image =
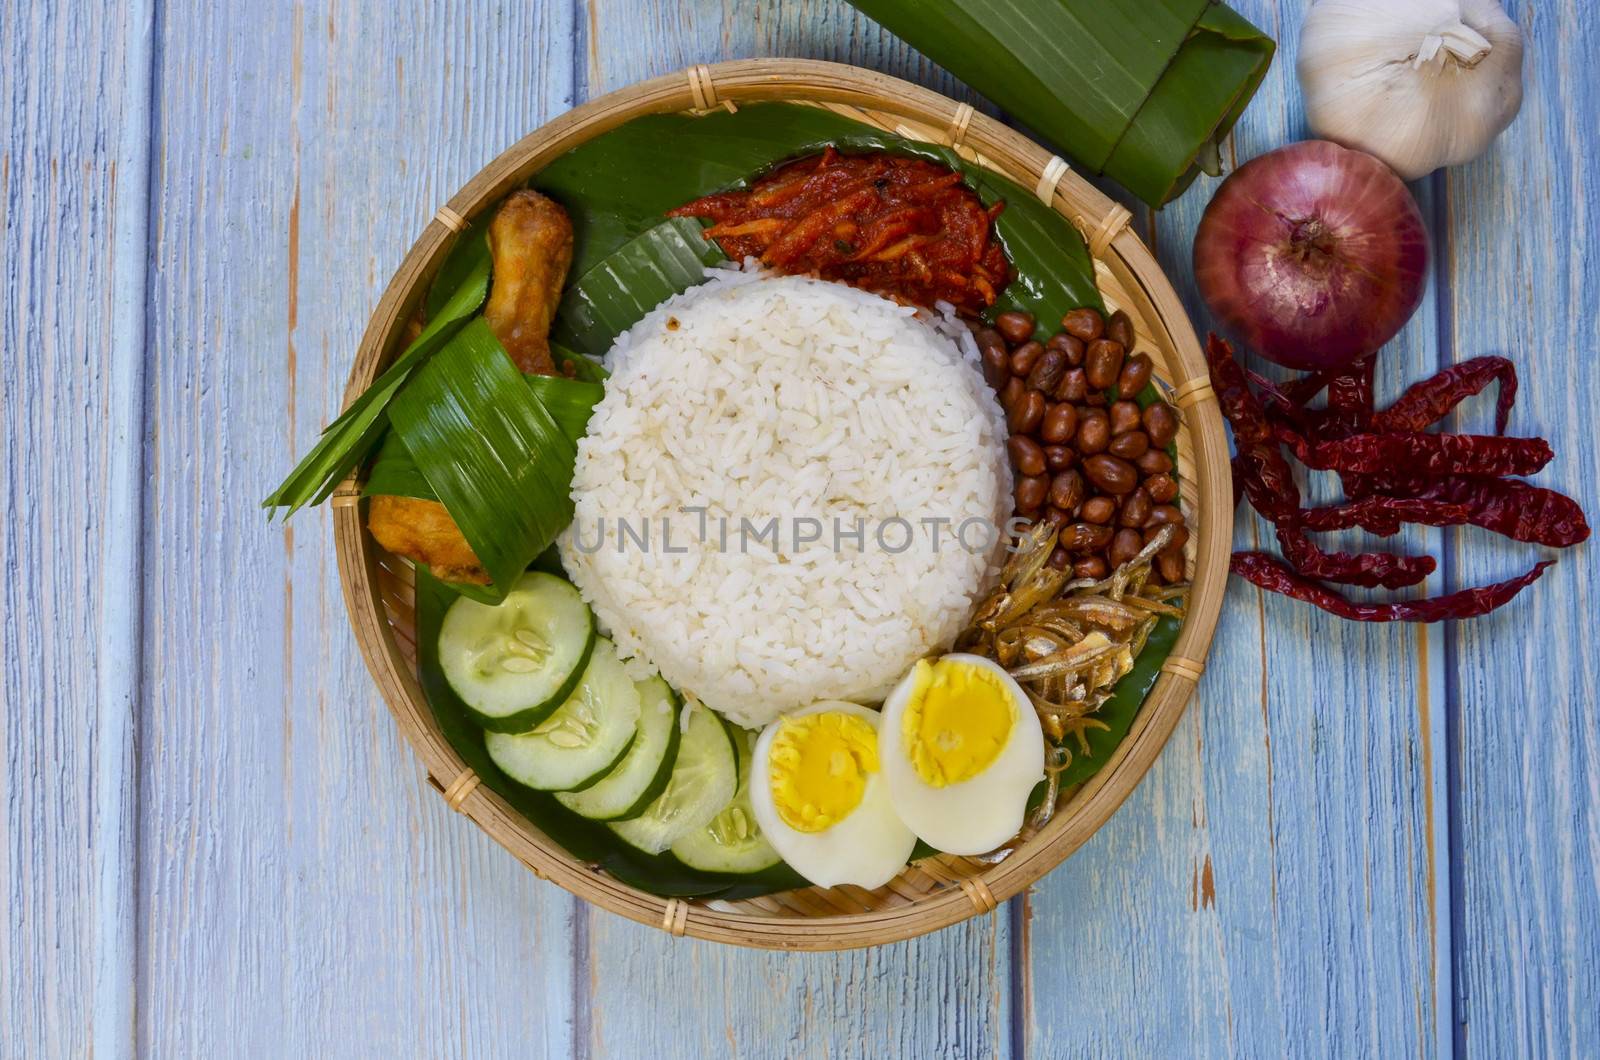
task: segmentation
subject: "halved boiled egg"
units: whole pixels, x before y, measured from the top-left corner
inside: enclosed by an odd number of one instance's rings
[[[879,713],[856,704],[827,700],[779,718],[763,731],[754,749],[750,795],[757,824],[784,861],[812,883],[821,886],[852,884],[871,889],[887,883],[906,865],[916,840],[893,808],[880,766]]]
[[[1044,746],[1040,722],[1022,687],[995,662],[975,655],[953,654],[934,660],[921,660],[891,693],[881,714],[879,747],[884,775],[895,810],[916,836],[937,849],[951,854],[972,855],[991,851],[1020,830],[1031,790],[1044,778]]]

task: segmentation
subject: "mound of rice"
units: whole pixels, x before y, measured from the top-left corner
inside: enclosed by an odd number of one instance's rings
[[[560,542],[563,564],[624,657],[654,667],[672,684],[743,726],[760,727],[787,710],[830,698],[875,703],[916,659],[948,647],[997,573],[996,527],[1010,514],[1010,479],[1001,414],[982,377],[976,348],[966,327],[836,283],[713,269],[710,281],[666,302],[619,339],[605,362],[612,374],[581,442],[572,491],[577,516]]]

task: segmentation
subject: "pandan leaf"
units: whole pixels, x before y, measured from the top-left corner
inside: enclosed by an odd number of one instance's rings
[[[490,262],[487,247],[482,239],[469,239],[455,251],[440,274],[457,278],[449,296],[442,299],[423,331],[350,407],[326,428],[318,442],[277,489],[261,503],[267,509],[286,509],[285,518],[306,504],[321,504],[350,472],[369,456],[385,432],[387,408],[415,371],[452,338],[465,322],[484,302],[489,288]]]

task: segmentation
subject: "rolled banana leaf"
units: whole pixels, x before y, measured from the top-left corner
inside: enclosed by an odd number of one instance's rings
[[[1270,66],[1276,45],[1268,36],[1218,0],[850,0],[861,10],[985,95],[1086,172],[1109,177],[1148,204],[1158,207],[1183,193],[1201,170],[1215,171],[1217,147],[1239,118]]]

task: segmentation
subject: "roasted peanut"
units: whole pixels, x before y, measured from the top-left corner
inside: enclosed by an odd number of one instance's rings
[[[1152,475],[1145,479],[1143,487],[1155,503],[1162,504],[1169,504],[1178,496],[1179,490],[1177,482],[1170,474],[1164,472]]]
[[[1185,559],[1181,553],[1163,552],[1157,557],[1156,566],[1164,581],[1173,584],[1182,582],[1186,571]]]
[[[1037,511],[1043,503],[1048,492],[1049,480],[1042,476],[1020,476],[1017,481],[1014,490],[1014,498],[1017,511],[1024,513],[1031,513]]]
[[[995,321],[995,328],[1010,342],[1014,344],[1025,342],[1033,336],[1036,321],[1032,314],[1019,311],[1009,311],[998,315]]]
[[[1037,428],[1044,414],[1046,401],[1045,397],[1037,391],[1027,390],[1011,407],[1007,419],[1009,430],[1014,434],[1030,434]]]
[[[1110,527],[1081,522],[1063,528],[1058,539],[1059,545],[1074,553],[1095,552],[1105,548],[1112,540],[1114,533]]]
[[[1172,459],[1160,449],[1152,448],[1136,459],[1136,465],[1142,473],[1149,475],[1170,474],[1173,469]]]
[[[1074,562],[1072,570],[1075,578],[1102,579],[1108,575],[1109,571],[1106,561],[1098,556],[1086,556]]]
[[[1149,383],[1153,372],[1153,363],[1148,355],[1140,353],[1127,358],[1124,363],[1117,382],[1117,389],[1119,397],[1132,399],[1142,392]]]
[[[1138,428],[1142,425],[1141,410],[1135,402],[1127,400],[1119,400],[1109,406],[1108,410],[1113,435],[1119,435]]]
[[[1003,345],[996,347],[983,347],[981,353],[984,376],[989,385],[997,390],[1004,386],[1010,376],[1008,356]]]
[[[1077,458],[1076,451],[1067,445],[1046,445],[1044,449],[1047,468],[1052,471],[1060,471],[1071,467]]]
[[[1151,496],[1143,487],[1135,489],[1124,498],[1118,520],[1120,526],[1127,528],[1142,528],[1149,517],[1153,507]]]
[[[1140,533],[1133,529],[1120,529],[1115,535],[1110,546],[1109,564],[1114,568],[1119,567],[1136,556],[1142,547],[1143,543]]]
[[[1053,393],[1068,367],[1065,356],[1059,350],[1047,349],[1043,350],[1028,374],[1026,381],[1027,387],[1046,393]]]
[[[1179,508],[1170,504],[1153,506],[1150,515],[1143,525],[1147,528],[1168,525],[1180,525],[1184,522],[1184,518]],[[1091,472],[1090,479],[1094,478]]]
[[[1009,413],[1026,392],[1026,388],[1023,380],[1014,376],[1006,381],[1000,392],[999,399],[1001,406]]]
[[[1138,473],[1133,465],[1120,458],[1103,454],[1098,454],[1085,458],[1083,465],[1085,475],[1089,481],[1106,493],[1120,495],[1131,492],[1138,485]]]
[[[1085,343],[1074,336],[1061,332],[1052,337],[1046,344],[1047,348],[1058,349],[1065,354],[1068,365],[1072,367],[1080,366],[1084,360],[1086,349]]]
[[[1078,417],[1076,409],[1068,402],[1059,402],[1048,407],[1041,423],[1040,436],[1044,442],[1054,444],[1064,443],[1074,437],[1078,428]]]
[[[1054,397],[1059,401],[1083,402],[1088,394],[1088,384],[1085,369],[1078,367],[1073,367],[1065,372],[1055,391]]]
[[[1070,311],[1062,319],[1063,329],[1070,335],[1086,343],[1092,342],[1102,336],[1105,330],[1105,320],[1097,310],[1086,307]]]
[[[1030,341],[1017,347],[1010,355],[1010,367],[1013,374],[1019,377],[1026,377],[1044,352],[1044,348],[1041,343]]]
[[[1149,450],[1149,441],[1147,436],[1143,431],[1135,430],[1116,435],[1107,450],[1113,454],[1127,460],[1135,460]]]
[[[1049,491],[1049,502],[1053,507],[1069,513],[1077,511],[1084,498],[1085,490],[1084,481],[1080,472],[1073,468],[1056,473],[1051,480]]]
[[[1115,385],[1122,368],[1125,348],[1119,343],[1104,339],[1099,339],[1088,344],[1084,366],[1089,384],[1094,390],[1106,390]]]
[[[1046,469],[1045,455],[1039,444],[1025,435],[1012,435],[1008,441],[1008,451],[1012,464],[1023,476],[1036,476],[1043,475]]]
[[[1109,418],[1104,411],[1096,409],[1086,409],[1079,414],[1075,443],[1077,450],[1085,456],[1103,452],[1109,444],[1111,437]]]
[[[1080,518],[1084,521],[1097,524],[1106,524],[1112,521],[1116,513],[1116,503],[1112,498],[1104,496],[1096,496],[1082,502],[1079,514]]]
[[[1118,310],[1111,315],[1107,322],[1105,331],[1106,337],[1118,342],[1126,349],[1132,349],[1135,339],[1134,331],[1131,319],[1125,311]]]
[[[1179,428],[1179,421],[1177,415],[1170,405],[1163,401],[1157,401],[1144,409],[1142,417],[1145,429],[1154,448],[1163,449],[1173,441]]]

